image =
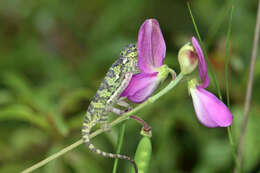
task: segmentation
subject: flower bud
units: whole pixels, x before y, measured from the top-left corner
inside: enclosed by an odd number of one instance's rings
[[[189,43],[186,43],[179,51],[178,56],[178,60],[180,65],[181,71],[181,73],[185,75],[191,73],[197,66],[198,62],[198,58],[193,46]]]
[[[141,173],[147,173],[149,172],[149,168],[152,152],[152,145],[150,137],[144,136],[140,141],[137,148],[134,159],[136,163],[138,168],[138,172]],[[134,171],[132,168],[131,173],[134,173]]]

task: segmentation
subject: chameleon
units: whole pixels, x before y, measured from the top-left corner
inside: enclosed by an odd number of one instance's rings
[[[101,124],[101,127],[109,130],[109,125],[107,122],[109,112],[116,113],[114,114],[120,115],[124,113],[125,111],[117,108],[114,106],[119,105],[125,107],[129,107],[128,103],[124,101],[124,98],[120,98],[120,94],[122,93],[129,83],[133,75],[139,73],[140,71],[137,64],[137,55],[138,57],[137,49],[135,44],[129,44],[120,52],[120,56],[112,65],[109,69],[104,79],[101,83],[95,95],[90,103],[86,113],[85,118],[82,129],[82,136],[83,140],[86,144],[90,150],[104,157],[113,158],[123,159],[129,161],[133,164],[136,173],[138,173],[137,167],[135,162],[130,157],[123,155],[119,154],[115,154],[102,151],[93,145],[90,140],[90,133],[92,128],[97,124]]]

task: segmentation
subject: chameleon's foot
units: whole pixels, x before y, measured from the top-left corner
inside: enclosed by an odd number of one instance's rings
[[[106,132],[109,132],[111,129],[110,125],[108,125],[110,124],[106,122],[101,124],[101,129]]]
[[[129,105],[125,111],[126,112],[128,112],[132,110],[133,108]]]
[[[124,112],[127,112],[131,110],[132,110],[132,108],[129,103],[127,103],[124,99],[126,98],[120,98],[117,103],[118,105],[124,107],[128,109]]]
[[[121,115],[125,113],[125,111],[124,110],[120,110],[120,109],[114,107],[110,107],[109,110],[111,112],[117,115]]]

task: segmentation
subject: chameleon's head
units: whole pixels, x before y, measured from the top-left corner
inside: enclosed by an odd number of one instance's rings
[[[122,59],[124,65],[126,66],[129,71],[130,72],[137,73],[141,72],[140,71],[137,64],[138,56],[137,48],[135,44],[130,44],[128,45],[121,51],[120,56]]]

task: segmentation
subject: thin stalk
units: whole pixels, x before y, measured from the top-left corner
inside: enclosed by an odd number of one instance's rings
[[[151,128],[142,118],[132,115],[131,114],[130,118],[135,120],[140,124],[143,126],[143,130],[147,132],[151,131]]]
[[[226,0],[225,4],[223,6],[219,11],[214,20],[215,20],[212,25],[211,25],[207,34],[205,38],[207,38],[206,41],[207,39],[206,47],[210,47],[216,35],[223,23],[225,19],[228,15],[229,14],[229,10],[232,6],[233,4],[233,0],[229,1],[231,0]]]
[[[191,10],[190,4],[191,3],[187,2],[188,9],[194,26],[195,30],[196,33],[198,38],[204,54],[205,56],[205,60],[206,60],[209,72],[209,74],[213,82],[214,86],[217,91],[219,97],[222,101],[222,96],[218,82],[217,82],[215,74],[212,68],[208,58],[207,53],[205,50],[205,47],[200,36],[197,25],[196,24],[193,14]]]
[[[230,17],[228,26],[228,30],[226,40],[226,49],[225,66],[225,77],[226,89],[227,105],[230,109],[230,103],[229,86],[229,51],[230,47],[229,45],[231,32],[232,20],[233,15],[234,7],[232,6],[230,14]]]
[[[228,29],[226,39],[226,47],[225,64],[225,75],[226,91],[227,105],[230,110],[230,103],[229,86],[229,52],[230,46],[229,46],[231,31],[233,15],[234,10],[234,6],[232,6],[231,9],[229,21],[228,25]],[[237,171],[240,172],[240,166],[238,160],[238,158],[236,152],[236,146],[234,144],[232,135],[231,130],[231,126],[227,127],[228,138],[231,146],[232,148],[232,153],[234,160]]]
[[[230,144],[232,148],[232,155],[234,159],[235,165],[237,167],[235,167],[238,171],[240,173],[240,169],[241,171],[240,166],[240,165],[238,161],[238,158],[236,153],[236,149],[234,144],[232,135],[231,131],[231,127],[229,127],[231,126],[227,127],[227,131]]]
[[[183,74],[181,73],[174,79],[176,80],[172,80],[166,87],[156,94],[148,99],[144,102],[140,104],[133,109],[131,111],[127,112],[115,120],[110,123],[110,126],[111,128],[128,119],[129,119],[130,115],[132,115],[146,106],[154,102],[160,98],[162,96],[168,92],[172,89],[180,82],[183,77]],[[30,167],[21,172],[22,173],[29,173],[43,166],[49,162],[57,158],[71,150],[75,148],[84,143],[82,139],[80,139],[74,143],[58,152],[41,161]],[[92,133],[90,137],[91,139],[100,134],[106,131],[104,130],[106,129],[99,129]]]
[[[120,154],[120,152],[122,147],[125,131],[125,125],[126,127],[125,123],[121,125],[120,131],[117,144],[116,154]],[[114,160],[113,173],[116,173],[117,172],[118,162],[119,159],[116,159]]]
[[[246,96],[245,100],[243,116],[243,121],[242,123],[240,137],[238,147],[238,159],[240,166],[242,162],[242,154],[244,145],[246,129],[249,116],[249,110],[251,102],[252,89],[253,83],[254,73],[255,65],[258,49],[259,36],[260,26],[260,0],[258,2],[258,6],[256,23],[254,37],[252,52],[251,57],[250,68],[247,86]]]

